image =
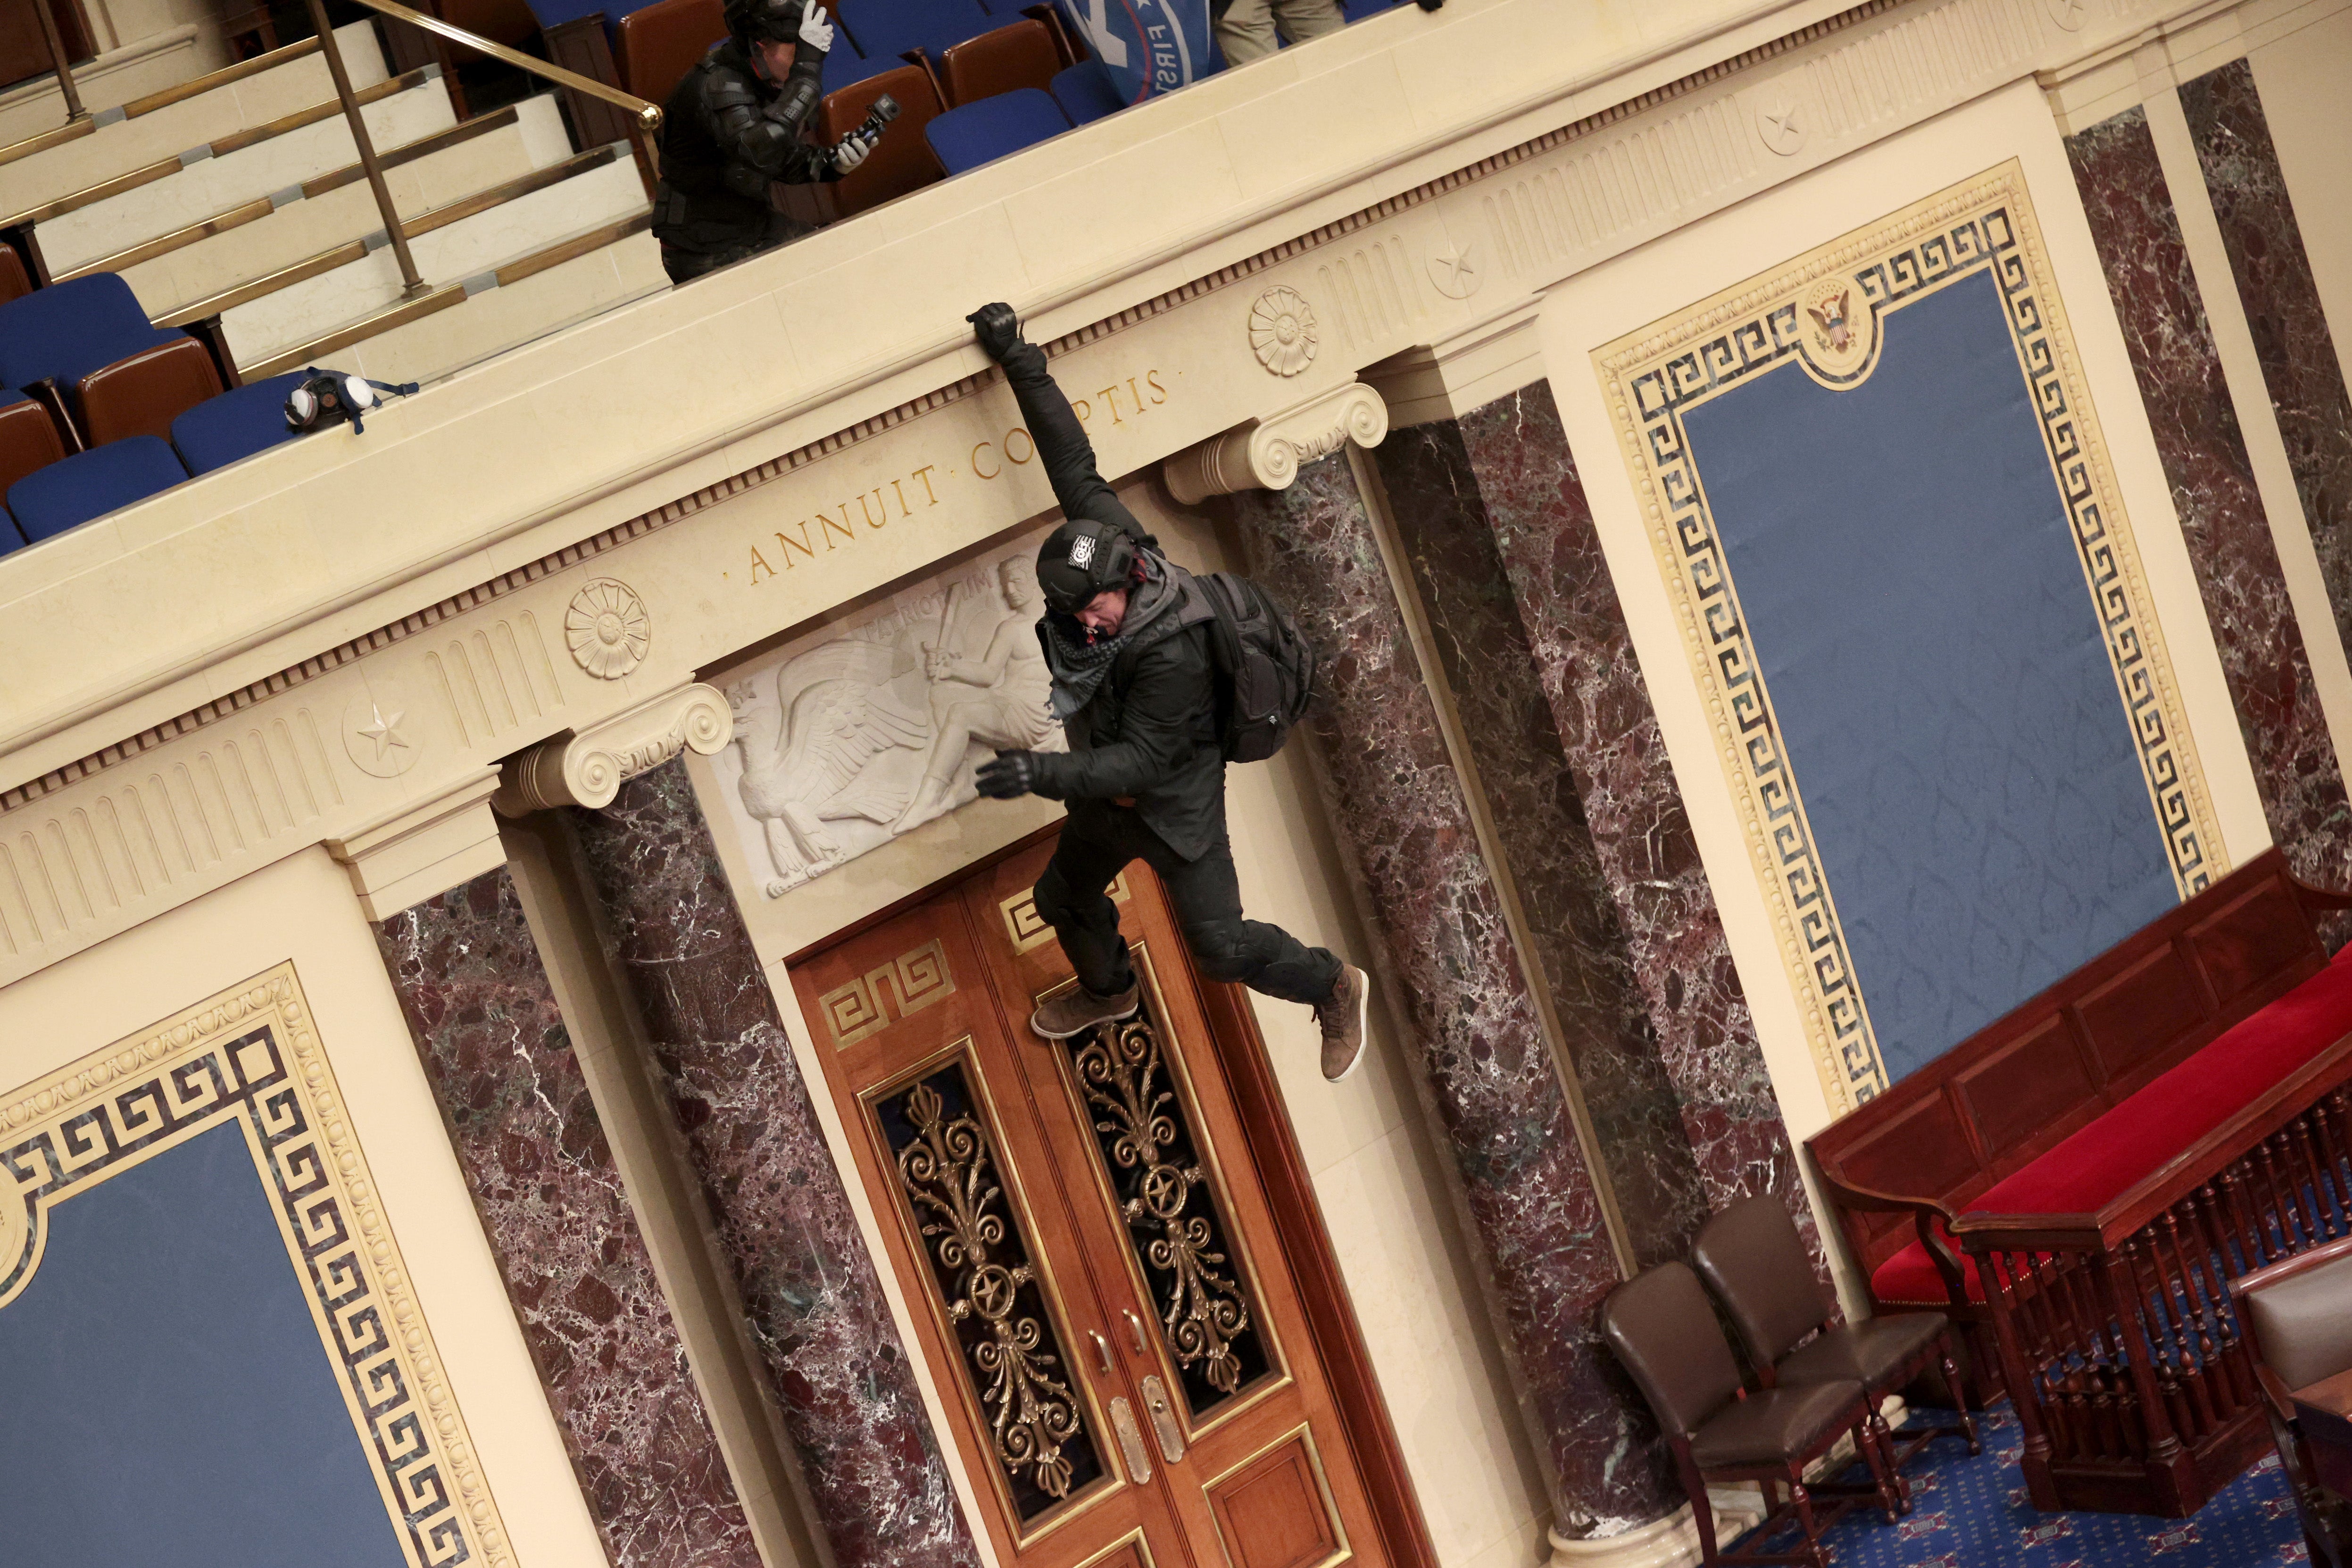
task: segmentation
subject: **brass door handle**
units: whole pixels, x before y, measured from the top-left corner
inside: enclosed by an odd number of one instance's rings
[[[1144,1329],[1139,1317],[1130,1309],[1121,1309],[1129,1325],[1136,1352],[1139,1354],[1149,1354],[1149,1346]]]
[[[1104,1375],[1110,1375],[1115,1371],[1112,1354],[1107,1341],[1099,1332],[1090,1329],[1087,1333],[1097,1349],[1099,1369]]]
[[[1142,1378],[1141,1386],[1148,1416],[1165,1460],[1171,1465],[1183,1460],[1186,1450],[1182,1434],[1177,1423],[1163,1384],[1155,1374]]]

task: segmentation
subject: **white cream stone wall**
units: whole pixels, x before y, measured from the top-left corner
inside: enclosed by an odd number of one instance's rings
[[[2352,382],[2352,13],[2314,5],[2307,25],[2251,50],[2249,58],[2341,364]]]
[[[316,845],[95,949],[0,990],[0,1097],[261,972],[290,960],[467,1429],[521,1568],[583,1568],[604,1562],[604,1552],[377,948],[344,869]]]

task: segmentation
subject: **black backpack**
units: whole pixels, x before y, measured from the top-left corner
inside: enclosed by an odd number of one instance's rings
[[[1193,580],[1216,614],[1209,628],[1212,656],[1222,683],[1219,716],[1223,756],[1231,762],[1254,762],[1270,758],[1282,747],[1291,728],[1305,716],[1315,692],[1318,657],[1286,608],[1254,580],[1229,572],[1198,573]]]

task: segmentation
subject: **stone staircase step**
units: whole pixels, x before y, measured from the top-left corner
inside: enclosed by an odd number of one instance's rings
[[[405,227],[415,234],[409,245],[421,278],[434,287],[461,286],[575,236],[648,214],[648,203],[636,165],[625,142],[591,151],[562,168],[563,177],[543,183],[536,175],[507,200],[460,203],[445,222],[429,215]],[[300,277],[220,310],[220,324],[230,356],[250,380],[252,366],[402,304],[397,261],[387,244],[316,275]]]
[[[333,88],[317,39],[307,39],[74,122],[0,147],[0,212],[22,212],[206,143],[334,98]],[[390,75],[371,23],[362,19],[335,30],[355,91],[376,86]]]
[[[173,159],[163,160],[11,220],[29,224],[29,237],[51,276],[79,268],[90,261],[355,162],[358,154],[340,104],[331,99],[265,124],[247,128]],[[356,93],[371,138],[378,147],[404,144],[457,124],[454,110],[437,67],[428,66]]]
[[[397,303],[352,324],[239,368],[247,382],[319,362],[388,382],[429,382],[668,287],[651,231],[651,214],[646,211],[518,258],[491,274],[441,287],[420,299]]]
[[[383,229],[382,218],[360,166],[353,163],[305,182],[292,191],[265,196],[87,264],[76,272],[113,271],[122,276],[151,317],[162,320],[189,306],[265,278]],[[568,159],[572,149],[553,96],[533,98],[400,146],[381,150],[381,160],[394,204],[404,219],[415,218]]]

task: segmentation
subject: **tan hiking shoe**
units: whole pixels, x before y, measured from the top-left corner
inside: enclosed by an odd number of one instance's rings
[[[1100,997],[1087,989],[1083,984],[1076,985],[1037,1008],[1029,1021],[1032,1031],[1047,1040],[1061,1040],[1076,1036],[1099,1024],[1130,1018],[1139,1009],[1139,981],[1115,996]]]
[[[1370,983],[1365,972],[1354,966],[1347,964],[1329,998],[1315,1009],[1322,1035],[1321,1071],[1327,1081],[1336,1083],[1347,1078],[1361,1061],[1368,1018]]]

